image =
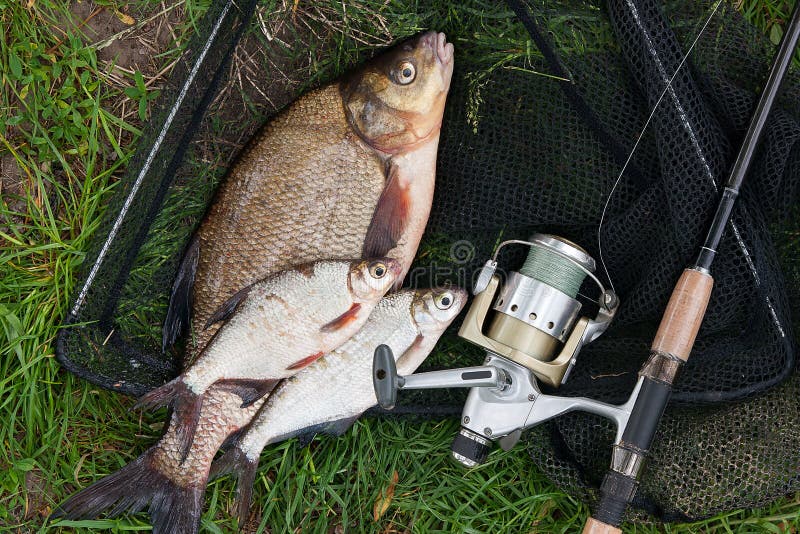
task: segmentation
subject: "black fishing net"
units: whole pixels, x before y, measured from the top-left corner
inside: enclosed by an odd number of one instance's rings
[[[521,47],[537,50],[502,62],[487,61],[470,24],[439,27],[457,47],[456,69],[443,124],[434,206],[420,257],[405,283],[421,286],[447,281],[470,287],[475,273],[501,239],[525,238],[537,230],[569,237],[599,259],[598,231],[604,262],[623,305],[610,331],[585,349],[561,395],[580,395],[617,403],[629,395],[675,281],[697,252],[767,73],[775,47],[728,3],[610,1],[606,3],[512,2]],[[674,396],[661,426],[634,507],[663,520],[691,520],[734,508],[755,507],[800,489],[800,378],[794,372],[792,310],[800,303],[798,251],[774,247],[797,228],[800,163],[800,80],[796,69],[789,73],[728,228],[714,268],[715,288],[695,349],[680,375]],[[102,386],[138,395],[170,378],[180,366],[158,348],[172,278],[184,248],[230,158],[261,120],[294,98],[304,87],[267,69],[262,74],[272,103],[251,108],[247,122],[239,111],[212,140],[209,118],[199,120],[209,103],[217,120],[231,110],[214,92],[230,69],[226,62],[251,8],[219,3],[206,15],[159,113],[155,115],[98,231],[79,284],[78,304],[59,338],[58,356],[68,369]],[[613,428],[607,420],[576,412],[536,428],[525,436],[533,461],[566,491],[592,503],[608,465]],[[460,414],[461,392],[401,394],[401,413]],[[455,328],[442,342],[448,349],[425,367],[478,364],[482,352],[455,338]],[[271,61],[286,68],[306,69],[310,60],[249,35],[241,46],[264,46]],[[281,27],[281,42],[300,44],[319,34],[288,19]],[[622,176],[618,176],[652,110],[652,119]],[[522,250],[501,256],[502,265],[519,268]],[[474,14],[479,4],[451,8]],[[422,6],[427,22],[439,20]],[[686,51],[694,48],[682,69],[678,70]],[[617,177],[601,228],[601,216]]]

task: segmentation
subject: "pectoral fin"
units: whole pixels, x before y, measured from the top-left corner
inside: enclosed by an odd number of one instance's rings
[[[348,310],[335,319],[324,325],[319,329],[325,333],[337,331],[356,320],[361,307],[361,303],[354,303]]]
[[[410,347],[398,357],[396,355],[396,365],[399,373],[403,375],[413,373],[425,360],[432,350],[435,344],[435,340],[426,339],[423,335],[419,334]]]
[[[389,251],[395,247],[401,238],[408,224],[411,200],[409,194],[408,188],[401,184],[397,166],[391,165],[387,174],[387,182],[380,197],[367,232],[362,252],[363,258],[385,257]]]
[[[323,356],[325,354],[322,352],[317,352],[290,365],[286,370],[296,371],[304,368],[310,365]]]

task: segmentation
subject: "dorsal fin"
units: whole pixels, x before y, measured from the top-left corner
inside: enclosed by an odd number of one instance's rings
[[[162,350],[165,351],[174,344],[189,324],[192,305],[193,289],[200,251],[199,240],[196,235],[190,242],[185,252],[172,287],[169,305],[162,331]]]
[[[222,379],[215,384],[239,396],[242,400],[241,408],[246,408],[250,406],[258,400],[271,392],[280,381],[277,379],[258,379],[237,378],[233,379]]]

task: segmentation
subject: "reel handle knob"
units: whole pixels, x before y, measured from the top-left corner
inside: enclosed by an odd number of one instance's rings
[[[397,375],[396,363],[392,349],[384,343],[375,348],[372,372],[373,386],[379,406],[386,410],[390,410],[394,408],[397,400],[397,391],[402,384],[402,378]]]

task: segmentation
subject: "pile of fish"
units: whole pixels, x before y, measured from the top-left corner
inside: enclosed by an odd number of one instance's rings
[[[238,480],[240,526],[249,513],[253,481],[263,447],[296,436],[306,443],[318,433],[339,435],[376,402],[371,380],[372,355],[377,345],[386,344],[395,352],[399,373],[410,374],[420,365],[467,301],[462,289],[399,289],[416,253],[431,209],[439,131],[453,68],[453,48],[441,33],[429,32],[397,46],[335,82],[301,97],[262,130],[241,154],[188,247],[174,284],[163,335],[165,350],[190,329],[183,374],[139,399],[140,407],[171,407],[171,418],[162,439],[130,464],[67,499],[53,515],[77,520],[149,509],[154,533],[197,533],[208,475],[234,473]],[[217,461],[213,458],[228,440],[227,450]]]

